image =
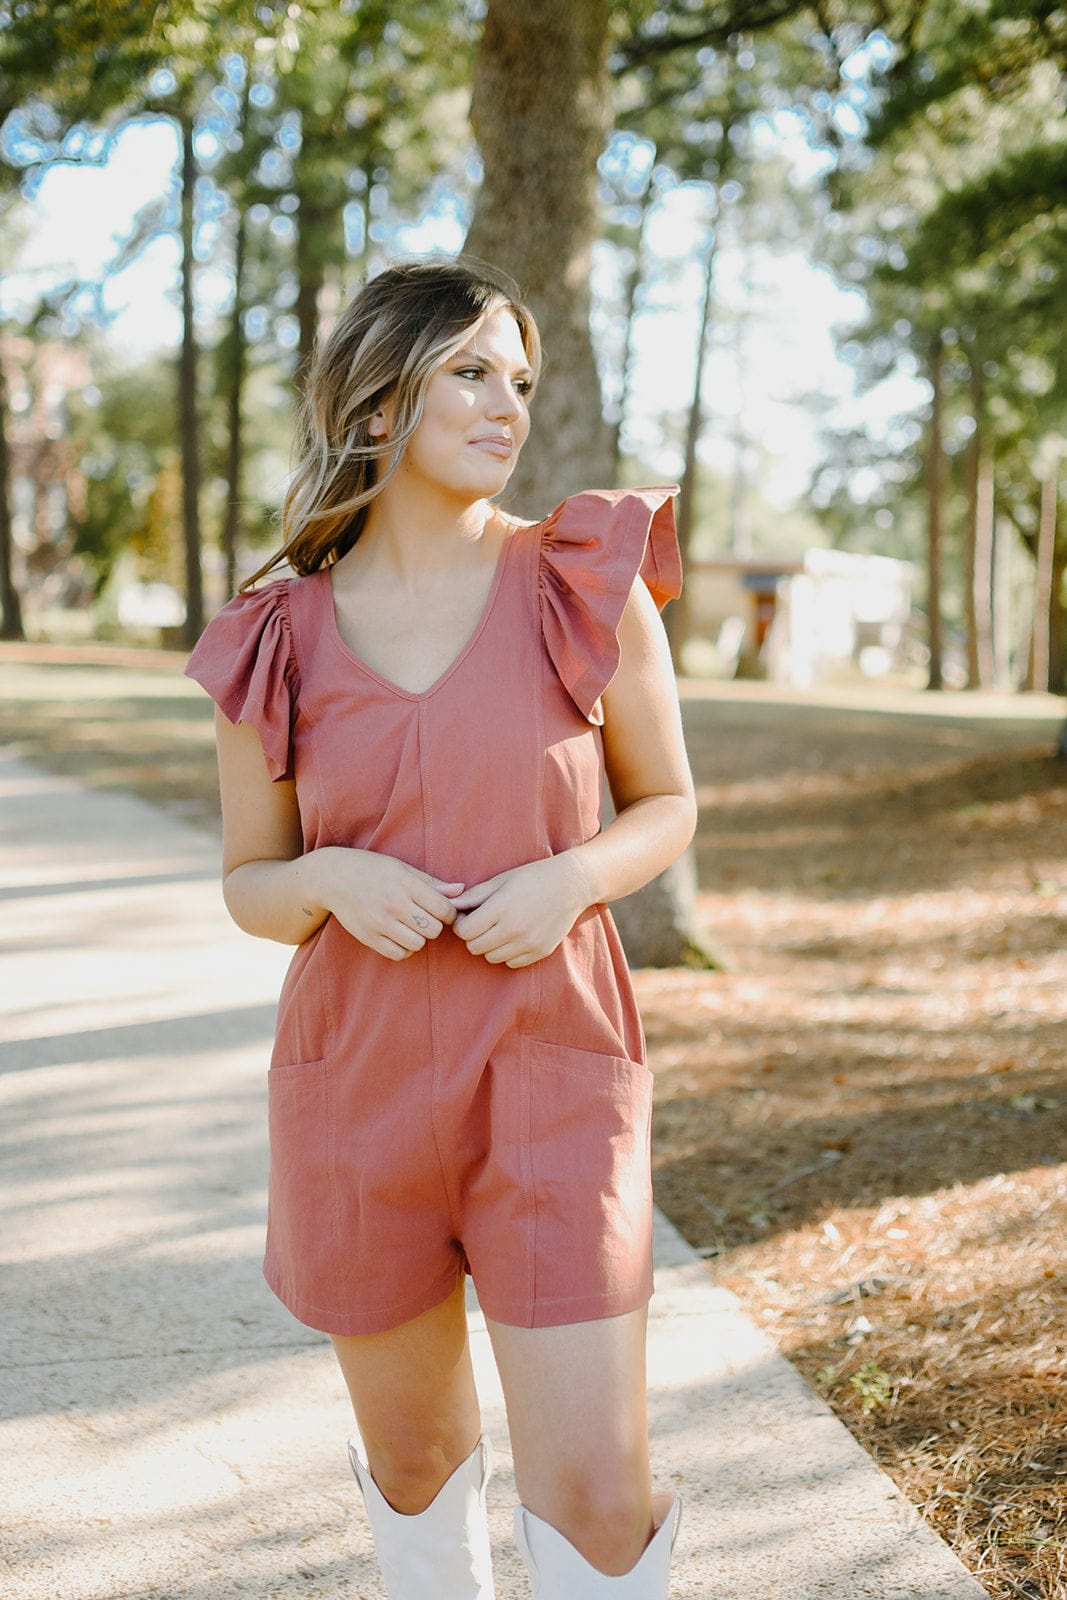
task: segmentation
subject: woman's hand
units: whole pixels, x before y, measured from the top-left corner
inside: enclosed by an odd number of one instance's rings
[[[489,962],[519,969],[543,959],[558,947],[580,914],[592,903],[583,869],[570,851],[511,869],[449,898],[459,914],[452,926],[472,954],[483,956]]]
[[[464,886],[458,882],[446,883],[391,856],[352,848],[326,847],[306,856],[310,896],[334,916],[356,940],[389,959],[397,962],[422,949],[428,940],[437,938],[445,925],[453,923],[456,917],[454,901],[445,896],[459,894]]]

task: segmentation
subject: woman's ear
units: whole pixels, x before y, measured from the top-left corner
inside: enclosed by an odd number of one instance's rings
[[[368,421],[367,426],[368,435],[373,439],[384,439],[387,435],[387,424],[384,412],[380,411],[373,414]]]

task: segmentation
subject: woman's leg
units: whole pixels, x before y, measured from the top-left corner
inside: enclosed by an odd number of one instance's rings
[[[410,1516],[428,1507],[452,1472],[475,1449],[481,1429],[467,1333],[463,1280],[447,1300],[415,1319],[382,1335],[332,1338],[376,1485],[394,1510]]]
[[[648,1457],[646,1389],[646,1313],[644,1309],[624,1316],[552,1328],[528,1329],[492,1322],[488,1323],[506,1400],[518,1493],[524,1507],[561,1533],[591,1565],[606,1575],[629,1573],[647,1546],[653,1525]]]

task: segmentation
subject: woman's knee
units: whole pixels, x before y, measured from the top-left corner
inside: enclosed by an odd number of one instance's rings
[[[646,1464],[637,1460],[631,1463],[576,1459],[558,1464],[549,1507],[528,1507],[550,1523],[595,1567],[609,1575],[621,1575],[634,1567],[649,1539],[652,1522],[651,1494]]]
[[[371,1473],[382,1495],[397,1512],[407,1515],[419,1514],[429,1506],[458,1465],[470,1454],[478,1440],[468,1437],[471,1428],[440,1430],[429,1436],[393,1428],[378,1438],[370,1429],[361,1432]]]

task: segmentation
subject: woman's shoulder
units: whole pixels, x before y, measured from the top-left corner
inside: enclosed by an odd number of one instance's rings
[[[669,508],[680,490],[676,484],[617,488],[590,488],[574,492],[563,499],[538,525],[550,533],[580,524],[596,527],[607,527],[626,520],[639,519],[647,513],[651,518],[664,508]]]
[[[216,612],[204,629],[184,670],[213,693],[224,684],[231,698],[239,694],[239,686],[254,676],[268,675],[292,685],[298,676],[293,641],[291,610],[292,585],[301,580],[286,576],[257,587],[239,591]]]
[[[208,623],[184,670],[207,690],[231,723],[248,722],[258,730],[272,778],[289,777],[292,771],[291,724],[300,689],[300,675],[293,642],[290,609],[292,584],[300,580],[281,578],[257,588],[241,591],[223,606]]]
[[[240,590],[215,613],[201,637],[201,642],[212,637],[222,640],[231,641],[279,632],[286,637],[291,637],[295,612],[315,595],[325,569],[319,569],[308,574],[298,574],[287,568],[283,575],[270,577]]]
[[[660,609],[681,591],[681,567],[673,515],[674,485],[629,489],[587,490],[565,498],[539,526],[541,542],[540,588],[542,632],[557,673],[584,715],[594,722],[603,720],[598,701],[619,662],[618,627],[635,581],[642,580]]]
[[[644,579],[660,607],[680,592],[681,570],[674,516],[674,499],[678,492],[677,485],[656,485],[630,488],[584,490],[567,497],[538,525],[542,548],[542,566],[547,578],[579,590],[602,589],[625,596],[638,574]]]

